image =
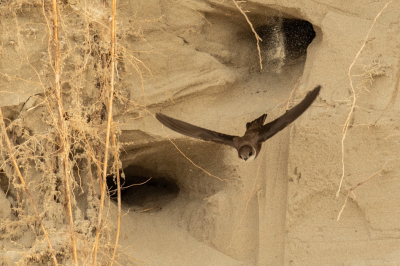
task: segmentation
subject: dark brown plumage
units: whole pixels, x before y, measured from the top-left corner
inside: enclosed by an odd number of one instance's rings
[[[264,125],[267,114],[264,114],[255,120],[246,124],[246,132],[242,137],[229,135],[209,130],[169,117],[160,113],[156,113],[156,118],[165,126],[177,132],[190,137],[223,144],[233,147],[238,151],[238,157],[246,161],[257,157],[261,149],[262,143],[272,137],[277,133],[282,130],[304,113],[317,97],[322,86],[317,86],[316,88],[309,92],[305,98],[298,104],[286,112],[285,114],[271,122]]]

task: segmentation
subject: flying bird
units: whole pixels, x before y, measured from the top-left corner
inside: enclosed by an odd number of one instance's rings
[[[309,92],[303,100],[280,117],[264,125],[267,114],[264,114],[255,120],[251,122],[246,123],[246,129],[245,133],[242,137],[229,135],[213,131],[190,124],[167,116],[160,113],[156,113],[156,118],[165,126],[177,132],[190,137],[227,145],[235,148],[238,152],[238,156],[245,161],[255,159],[258,155],[264,142],[286,127],[304,113],[317,97],[322,86],[318,86]]]

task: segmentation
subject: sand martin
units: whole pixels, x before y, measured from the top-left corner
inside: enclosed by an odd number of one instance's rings
[[[272,137],[277,133],[282,130],[304,113],[317,97],[322,86],[317,86],[316,88],[309,92],[301,102],[289,110],[287,110],[285,114],[269,123],[263,125],[268,114],[264,114],[255,120],[246,124],[246,129],[245,133],[242,137],[229,135],[209,130],[169,117],[160,113],[156,113],[156,118],[165,126],[177,132],[190,137],[223,144],[233,147],[238,151],[238,157],[246,161],[257,157],[262,147],[262,143]]]

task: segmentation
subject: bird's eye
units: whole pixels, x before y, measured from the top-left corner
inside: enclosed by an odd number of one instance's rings
[[[250,151],[249,156],[252,156],[253,153],[251,152]]]

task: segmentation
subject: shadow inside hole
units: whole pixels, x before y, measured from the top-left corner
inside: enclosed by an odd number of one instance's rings
[[[10,183],[8,177],[4,174],[6,173],[0,172],[0,187],[4,193],[7,193],[9,191],[9,187]]]
[[[160,209],[172,201],[178,196],[180,189],[176,182],[172,179],[164,177],[160,177],[151,174],[147,171],[137,171],[138,168],[134,166],[129,166],[124,169],[125,178],[121,178],[121,199],[122,203],[130,207],[133,206],[138,206],[147,209]],[[107,177],[107,184],[110,194],[112,200],[117,200],[117,181],[115,176],[111,175]],[[136,172],[131,170],[136,169]]]
[[[260,43],[263,59],[270,63],[275,63],[273,62],[283,60],[287,63],[295,63],[297,60],[305,57],[307,53],[307,48],[316,36],[313,26],[310,22],[299,19],[293,19],[278,17],[274,17],[268,24],[259,26],[255,29],[263,41]]]

